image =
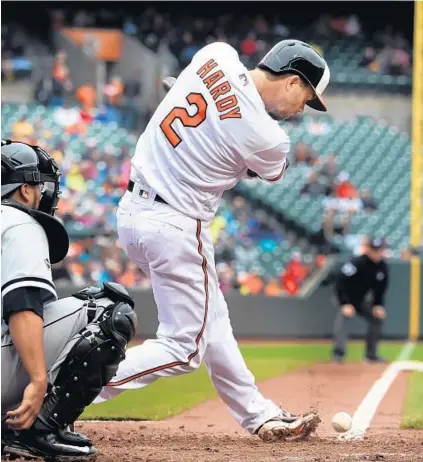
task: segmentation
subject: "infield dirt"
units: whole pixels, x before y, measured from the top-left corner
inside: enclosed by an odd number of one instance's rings
[[[223,402],[218,399],[208,401],[186,412],[161,422],[79,422],[76,429],[87,433],[93,440],[99,451],[97,461],[102,462],[219,462],[326,461],[330,462],[371,461],[408,462],[423,461],[423,431],[409,430],[400,430],[400,418],[406,390],[406,372],[400,374],[383,400],[364,440],[359,442],[339,442],[330,424],[333,414],[339,411],[345,411],[352,414],[386,366],[358,364],[335,365],[331,364],[321,364],[260,383],[259,387],[264,394],[292,412],[304,411],[310,408],[318,409],[322,420],[317,434],[305,442],[266,444],[242,430],[232,418]]]

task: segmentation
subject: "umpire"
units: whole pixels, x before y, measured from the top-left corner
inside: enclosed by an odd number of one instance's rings
[[[335,362],[343,362],[348,338],[347,325],[349,319],[357,315],[365,319],[369,325],[366,337],[366,361],[371,362],[384,362],[377,354],[377,347],[381,334],[383,322],[386,316],[384,305],[384,296],[388,286],[388,267],[383,257],[386,246],[384,239],[371,238],[366,241],[364,253],[344,264],[336,276],[335,291],[339,310],[335,320],[333,358]]]

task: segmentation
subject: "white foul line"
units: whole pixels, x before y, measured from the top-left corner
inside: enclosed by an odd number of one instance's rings
[[[416,344],[413,342],[407,342],[402,349],[397,360],[390,364],[378,380],[374,384],[358,407],[352,418],[352,426],[350,430],[339,437],[339,439],[343,440],[362,439],[366,432],[377,410],[380,403],[401,370],[423,370],[423,363],[419,363],[411,361],[407,361],[414,349]]]
[[[400,353],[398,356],[397,361],[404,361],[408,360],[414,350],[416,343],[411,341],[410,341],[405,344]]]

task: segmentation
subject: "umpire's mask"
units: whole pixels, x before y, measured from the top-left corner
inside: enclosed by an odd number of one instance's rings
[[[53,216],[57,208],[60,194],[60,186],[59,181],[61,173],[55,160],[48,153],[38,146],[34,146],[19,142],[15,142],[10,140],[2,140],[1,145],[1,195],[2,199],[17,189],[23,184],[38,185],[42,185],[42,194],[40,203],[38,210]]]

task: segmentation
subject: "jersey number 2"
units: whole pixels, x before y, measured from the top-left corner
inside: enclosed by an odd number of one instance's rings
[[[190,115],[186,109],[181,107],[176,107],[170,111],[161,123],[160,126],[164,134],[172,146],[175,148],[182,142],[182,140],[171,125],[177,119],[179,119],[184,127],[188,127],[197,128],[206,119],[207,103],[202,95],[198,93],[190,93],[186,98],[190,105],[196,106],[197,110],[196,114]]]

